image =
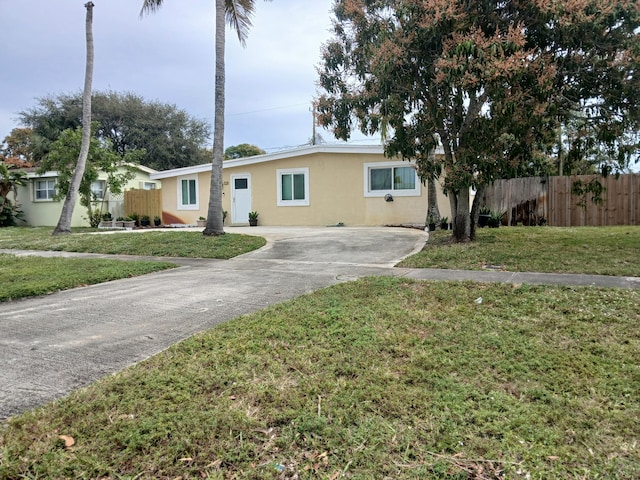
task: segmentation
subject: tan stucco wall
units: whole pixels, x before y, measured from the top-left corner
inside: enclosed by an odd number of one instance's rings
[[[311,154],[279,159],[273,161],[230,167],[226,165],[223,171],[223,209],[228,212],[225,224],[232,225],[231,175],[249,174],[251,178],[251,209],[259,212],[260,225],[303,225],[316,226],[333,225],[339,222],[349,225],[387,225],[409,224],[424,225],[427,208],[427,186],[421,185],[420,196],[394,196],[394,202],[386,202],[383,197],[365,197],[364,163],[389,162],[387,158],[380,154],[316,152]],[[200,216],[207,217],[210,176],[209,170],[199,173],[163,178],[163,222],[168,223],[194,224]],[[309,206],[277,206],[277,169],[309,168]],[[198,182],[199,210],[178,210],[178,181],[183,178],[193,178],[197,176]],[[450,216],[450,203],[439,188],[439,206],[441,215]],[[248,220],[238,224],[247,224]]]
[[[50,226],[55,227],[59,220],[64,200],[40,201],[35,201],[34,184],[34,179],[29,179],[27,185],[18,188],[18,201],[20,208],[24,213],[25,221],[18,224],[25,224],[31,226]],[[124,195],[114,195],[110,201],[105,200],[103,207],[103,212],[109,211],[115,217],[124,215],[124,211],[122,199]],[[86,207],[81,205],[78,199],[74,208],[71,226],[74,227],[89,226]],[[136,177],[128,182],[125,187],[126,190],[140,188],[140,182],[152,182],[156,184],[156,188],[161,188],[162,182],[159,180],[150,180],[148,173],[138,171]],[[100,180],[106,180],[106,175],[102,174],[98,176]],[[44,175],[40,178],[53,178],[55,177]],[[99,207],[101,202],[95,203]]]
[[[210,171],[194,174],[190,174],[182,176],[162,178],[162,195],[163,217],[162,219],[164,224],[195,224],[199,217],[206,217],[208,208],[209,199]],[[178,181],[184,178],[197,178],[198,209],[184,209],[179,207],[178,186]]]

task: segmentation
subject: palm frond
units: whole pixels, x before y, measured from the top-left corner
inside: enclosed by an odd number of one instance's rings
[[[163,3],[163,0],[144,0],[140,13],[140,17],[142,17],[146,14],[154,13],[160,9]]]
[[[249,31],[252,25],[251,18],[255,9],[255,0],[225,0],[225,5],[226,21],[237,34],[240,42],[242,46],[245,46]]]

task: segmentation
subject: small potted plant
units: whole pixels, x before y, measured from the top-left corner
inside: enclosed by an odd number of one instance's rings
[[[146,227],[150,226],[150,216],[148,215],[142,215],[140,218],[140,226],[142,227]]]
[[[428,227],[429,231],[435,231],[436,227],[436,224],[435,219],[433,216],[429,216],[428,221]]]
[[[111,212],[107,212],[103,214],[99,223],[98,228],[110,228],[114,226],[115,226],[113,222]]]
[[[124,227],[125,217],[120,216],[118,217],[117,217],[115,225],[117,227]]]
[[[123,227],[127,229],[133,229],[136,225],[136,220],[131,216],[127,216],[129,217],[126,217],[122,223],[123,223]]]
[[[478,226],[482,228],[486,227],[488,224],[489,220],[491,216],[491,210],[486,206],[482,206],[480,210],[478,221]]]
[[[444,216],[446,217],[441,217],[440,222],[440,226],[441,230],[448,230],[449,228],[449,226],[448,217]]]
[[[135,212],[128,214],[129,221],[130,220],[134,222],[134,226],[138,227],[139,225],[139,218],[140,220],[139,214],[138,214]]]
[[[206,218],[202,216],[200,216],[197,221],[197,227],[206,227]]]
[[[488,226],[491,228],[497,228],[500,226],[504,214],[500,212],[492,212],[488,221]]]
[[[154,219],[154,226],[157,227],[161,225],[162,221],[160,216],[155,216]]]
[[[259,214],[257,211],[256,211],[249,212],[249,216],[248,214],[249,220],[249,225],[252,226],[257,226],[258,224],[258,218]]]

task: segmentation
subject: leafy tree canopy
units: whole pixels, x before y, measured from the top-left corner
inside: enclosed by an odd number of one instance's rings
[[[80,204],[87,208],[88,218],[92,226],[97,226],[100,219],[100,206],[92,186],[99,178],[100,172],[107,174],[105,187],[112,193],[121,193],[127,181],[135,177],[134,165],[138,163],[140,158],[145,154],[144,150],[126,151],[123,157],[115,152],[108,139],[97,139],[94,133],[91,139],[86,165],[79,189]],[[55,142],[51,143],[48,155],[41,161],[38,171],[42,173],[55,170],[58,174],[56,189],[56,199],[62,199],[67,195],[80,150],[82,137],[82,127],[64,130]],[[97,130],[97,123],[92,123],[92,131]]]
[[[32,134],[32,130],[29,128],[14,128],[9,135],[6,136],[3,141],[0,150],[0,155],[7,158],[15,158],[26,162],[30,162],[32,158],[31,140]]]
[[[140,159],[141,164],[159,170],[181,167],[205,163],[204,147],[210,136],[210,125],[205,121],[195,119],[174,105],[161,103],[156,101],[150,102],[133,93],[109,92],[94,92],[92,96],[92,119],[96,124],[96,137],[101,140],[108,140],[113,152],[123,158],[127,152],[145,150],[144,155]],[[65,129],[75,129],[81,125],[82,113],[82,95],[78,94],[62,94],[38,98],[36,107],[20,112],[21,122],[33,129],[32,145],[34,160],[41,161],[47,156],[51,149],[51,144],[56,141]]]
[[[225,160],[232,159],[248,157],[253,156],[266,154],[266,152],[260,148],[254,145],[245,143],[229,147],[225,150],[224,155]]]
[[[364,134],[383,133],[386,155],[416,160],[422,179],[445,173],[445,184],[452,206],[455,239],[463,242],[474,237],[477,206],[483,187],[495,179],[548,171],[550,155],[558,144],[559,126],[576,116],[582,118],[584,137],[591,146],[597,145],[620,165],[637,157],[640,120],[640,7],[633,0],[613,0],[604,4],[597,0],[428,0],[336,0],[335,7],[334,38],[325,45],[319,72],[323,93],[318,99],[319,121],[339,138],[347,139],[357,125]],[[469,213],[469,186],[478,189],[471,217]],[[428,154],[439,143],[445,151],[445,161]]]

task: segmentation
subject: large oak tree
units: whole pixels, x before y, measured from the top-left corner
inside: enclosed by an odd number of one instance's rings
[[[640,48],[638,43],[640,6],[631,0],[614,0],[605,4],[594,0],[336,0],[335,7],[334,38],[325,45],[319,73],[323,93],[318,100],[320,122],[331,129],[338,138],[347,139],[357,125],[364,134],[384,133],[386,155],[416,160],[422,180],[445,174],[445,190],[450,197],[456,241],[467,241],[474,238],[478,206],[484,186],[496,179],[538,172],[557,143],[559,126],[577,113],[591,126],[590,139],[620,161],[627,161],[638,152],[637,130],[640,123]],[[444,148],[444,162],[429,154],[438,143]],[[473,186],[478,192],[470,213],[469,189]]]
[[[206,163],[206,146],[210,139],[211,129],[207,121],[196,119],[175,105],[156,101],[148,101],[133,92],[97,91],[92,93],[92,122],[96,125],[95,136],[102,141],[108,141],[114,152],[123,158],[128,152],[141,151],[146,152],[140,158],[140,163],[154,169],[162,170]],[[39,162],[46,157],[51,147],[63,131],[79,127],[82,122],[82,97],[80,93],[51,95],[38,98],[35,106],[20,113],[22,123],[31,127],[33,132],[31,146],[35,160]]]

